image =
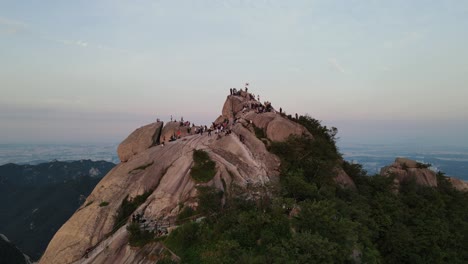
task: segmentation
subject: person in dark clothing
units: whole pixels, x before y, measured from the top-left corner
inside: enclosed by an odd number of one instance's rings
[[[279,108],[280,111],[280,114],[282,114],[282,108],[280,106],[280,110]]]
[[[233,93],[233,89],[231,87],[230,89],[230,95],[234,94]]]
[[[295,117],[297,121],[298,119],[298,114],[296,112]]]

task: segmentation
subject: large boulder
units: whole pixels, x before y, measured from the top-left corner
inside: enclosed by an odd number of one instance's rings
[[[159,138],[163,124],[163,122],[157,122],[141,127],[137,129],[126,138],[118,147],[117,151],[119,158],[122,162],[126,162],[133,156],[159,143]]]
[[[273,141],[279,142],[284,141],[291,135],[298,135],[296,136],[307,135],[313,137],[307,129],[301,125],[281,116],[279,113],[272,112],[262,113],[257,113],[253,111],[248,112],[237,116],[248,120],[248,122],[252,121],[253,125],[264,130],[267,138]]]
[[[287,139],[291,135],[297,135],[299,136],[304,134],[312,136],[302,125],[298,124],[287,119],[279,116],[269,123],[266,130],[266,134],[269,139],[273,141],[283,141]]]
[[[395,176],[395,183],[398,187],[400,183],[408,181],[414,179],[417,184],[423,186],[433,187],[437,187],[437,177],[435,172],[427,168],[418,168],[419,163],[413,160],[408,159],[404,158],[397,158],[394,163],[388,166],[382,168],[380,174],[384,176]]]
[[[264,113],[260,114],[258,114],[253,111],[248,111],[244,116],[245,119],[252,122],[255,126],[262,129],[266,131],[270,122],[274,120],[278,115],[278,114],[271,112]]]

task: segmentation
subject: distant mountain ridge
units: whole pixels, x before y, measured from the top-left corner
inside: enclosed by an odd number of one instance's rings
[[[20,165],[11,163],[0,166],[0,211],[0,232],[6,235],[19,248],[33,259],[38,259],[44,250],[52,236],[58,229],[84,201],[87,196],[104,175],[113,168],[116,164],[104,161],[78,160],[70,162],[56,161],[34,165]]]
[[[116,154],[117,144],[115,143],[95,143],[93,144],[0,144],[0,165],[11,163],[22,165],[38,165],[38,164],[51,162],[55,160],[66,161],[75,161],[85,159],[89,159],[94,161],[98,161],[102,160],[114,163],[120,162]]]
[[[76,180],[83,176],[96,177],[103,177],[106,171],[112,163],[104,161],[81,160],[77,161],[63,161],[53,160],[55,161],[33,165],[20,165],[11,163],[0,166],[0,185],[5,184],[32,185],[39,186],[72,180]]]

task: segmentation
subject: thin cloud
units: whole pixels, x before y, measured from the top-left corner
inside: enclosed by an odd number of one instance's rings
[[[13,34],[17,33],[26,29],[27,29],[27,24],[20,21],[12,20],[4,17],[0,17],[0,33]]]
[[[328,61],[332,67],[334,69],[338,72],[342,74],[346,74],[347,73],[343,66],[340,64],[336,58],[330,58]]]
[[[131,54],[133,54],[133,52],[126,50],[107,46],[98,44],[93,44],[87,41],[83,40],[75,40],[65,39],[45,34],[39,30],[37,30],[25,23],[21,21],[14,20],[0,16],[0,34],[15,34],[19,32],[26,32],[35,37],[45,40],[62,44],[68,46],[74,46],[82,48],[93,48],[110,51]]]
[[[47,37],[46,39],[52,40],[56,42],[61,43],[65,45],[72,45],[81,47],[85,48],[89,46],[89,43],[81,40],[69,40],[61,39],[49,38]]]

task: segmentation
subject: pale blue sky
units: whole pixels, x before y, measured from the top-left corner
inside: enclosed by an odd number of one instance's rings
[[[373,141],[382,143],[414,141],[468,145],[468,7],[468,1],[283,1],[278,0],[172,1],[140,0],[38,1],[0,0],[0,143],[25,142],[118,142],[136,128],[152,121],[157,117],[167,120],[171,114],[200,123],[208,123],[217,117],[230,87],[239,87],[245,82],[250,82],[252,92],[290,113],[307,113],[327,124],[337,126],[341,140],[362,143]]]

